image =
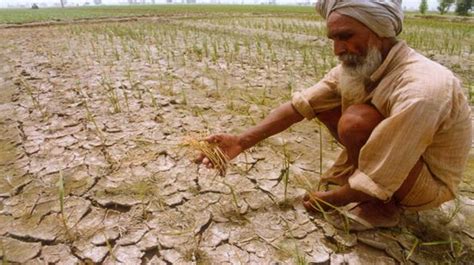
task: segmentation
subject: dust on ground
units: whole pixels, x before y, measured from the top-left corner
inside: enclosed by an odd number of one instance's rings
[[[377,264],[457,262],[466,264],[474,260],[474,206],[473,159],[469,164],[459,197],[435,210],[405,215],[397,228],[354,233],[337,230],[320,215],[308,215],[299,201],[305,191],[304,184],[316,187],[320,172],[331,164],[339,149],[326,131],[314,122],[304,122],[277,136],[265,141],[237,159],[224,179],[190,161],[194,154],[180,145],[184,137],[191,135],[198,137],[213,132],[239,132],[257,122],[273,107],[289,98],[289,91],[308,87],[323,74],[286,65],[304,57],[275,49],[277,64],[256,66],[252,62],[258,59],[258,45],[247,44],[255,50],[246,52],[245,40],[228,49],[240,50],[232,64],[222,58],[198,59],[206,51],[188,50],[175,42],[171,50],[184,51],[189,57],[180,58],[155,45],[148,51],[135,51],[132,44],[126,52],[117,39],[104,39],[93,31],[66,25],[46,28],[2,29],[0,81],[0,202],[0,258],[6,262],[26,264],[78,264],[86,262],[109,264],[306,264]],[[321,40],[298,35],[283,36],[263,30],[243,30],[236,28],[232,34],[262,34],[276,42],[292,41],[294,45],[327,45]],[[189,27],[185,35],[199,27],[230,34],[231,26],[207,26],[205,21],[154,21],[144,27],[164,23],[172,29]],[[289,169],[289,183],[286,191],[281,176]],[[117,26],[127,29],[137,26],[132,21]],[[163,39],[173,44],[173,38],[163,32]],[[103,45],[96,47],[92,39]]]

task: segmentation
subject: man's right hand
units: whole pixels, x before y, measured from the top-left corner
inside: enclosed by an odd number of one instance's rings
[[[216,144],[229,161],[234,158],[246,149],[250,148],[259,142],[269,137],[286,129],[295,123],[301,121],[304,117],[293,107],[291,102],[287,102],[272,110],[266,118],[255,126],[247,130],[238,136],[227,134],[220,134],[212,135],[205,139],[207,142]],[[209,168],[216,166],[203,154],[200,154],[195,160],[195,162],[203,164]]]
[[[231,160],[240,154],[244,149],[241,145],[239,136],[228,134],[216,134],[208,137],[204,140],[212,144],[216,144],[225,156],[227,161]],[[201,152],[195,160],[196,163],[201,163],[208,168],[213,168],[214,166],[208,157]]]

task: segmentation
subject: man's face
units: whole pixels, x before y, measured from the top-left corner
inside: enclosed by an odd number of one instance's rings
[[[329,17],[327,21],[328,38],[333,40],[335,54],[343,64],[343,66],[351,68],[364,64],[367,55],[370,49],[376,49],[380,51],[382,46],[382,42],[380,38],[366,26],[358,21],[348,16],[342,15],[334,11]]]

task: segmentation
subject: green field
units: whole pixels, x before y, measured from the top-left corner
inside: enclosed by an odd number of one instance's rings
[[[197,15],[223,13],[226,14],[234,14],[251,13],[255,15],[260,14],[277,13],[285,13],[289,15],[302,15],[316,17],[313,7],[255,5],[256,6],[238,5],[144,5],[136,6],[113,6],[91,7],[59,8],[44,8],[36,10],[28,9],[0,9],[0,23],[23,23],[43,21],[51,21],[58,20],[65,21],[79,19],[114,17],[147,16],[166,16],[175,14],[184,15]]]
[[[183,15],[192,15],[213,14],[220,13],[228,15],[236,15],[244,13],[248,13],[254,15],[285,14],[285,16],[302,16],[317,17],[313,6],[298,6],[264,5],[130,5],[125,6],[97,6],[77,7],[55,8],[41,8],[37,10],[16,8],[0,9],[0,24],[15,24],[46,21],[68,21],[82,19],[105,18],[110,17],[153,16],[164,16],[176,14]],[[430,13],[426,17],[436,20],[455,20],[464,23],[473,23],[472,19],[468,17],[458,17],[447,15],[441,16],[434,13]],[[408,19],[420,14],[414,13],[407,13]]]

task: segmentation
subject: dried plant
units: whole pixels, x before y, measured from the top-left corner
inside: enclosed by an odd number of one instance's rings
[[[188,147],[192,149],[200,152],[206,156],[211,162],[214,167],[218,171],[221,176],[225,176],[227,168],[229,161],[228,157],[224,154],[217,144],[213,143],[209,143],[208,141],[202,139],[188,136],[182,142],[183,147]]]

